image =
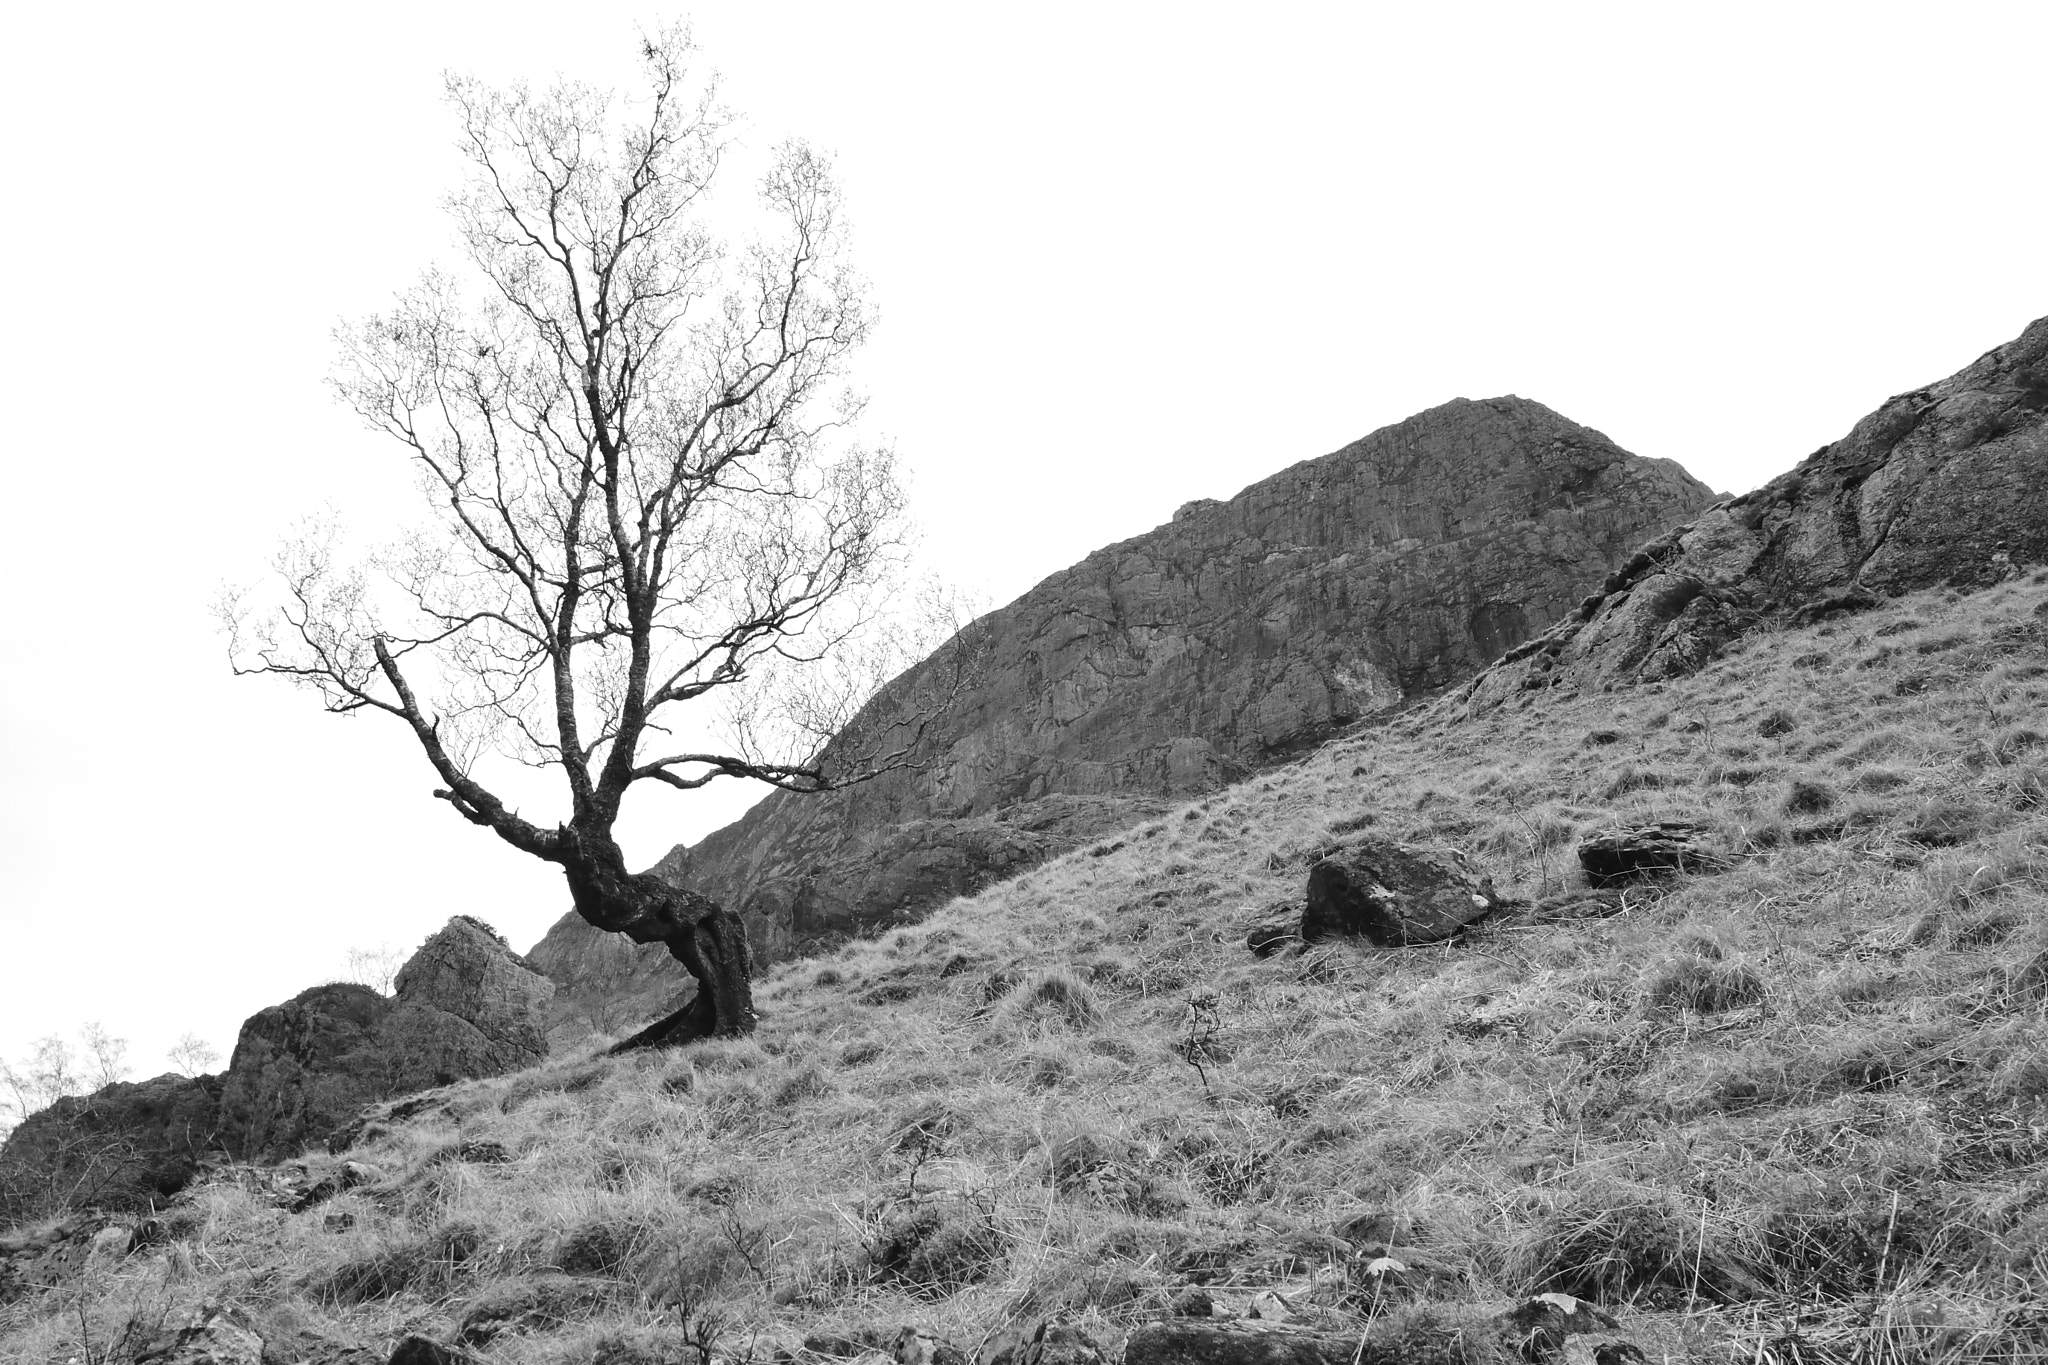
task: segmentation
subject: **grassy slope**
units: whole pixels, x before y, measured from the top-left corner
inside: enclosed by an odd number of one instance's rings
[[[270,1323],[386,1342],[402,1330],[449,1331],[468,1303],[551,1265],[605,1272],[556,1328],[500,1336],[482,1354],[503,1362],[673,1359],[687,1330],[717,1330],[724,1350],[792,1345],[805,1332],[917,1321],[970,1349],[1006,1318],[1056,1311],[1114,1330],[1208,1276],[1229,1305],[1266,1280],[1305,1286],[1341,1253],[1327,1232],[1364,1210],[1405,1258],[1462,1272],[1439,1296],[1490,1300],[1545,1286],[1608,1300],[1656,1356],[1749,1359],[1800,1310],[1806,1343],[1859,1336],[1901,1359],[2048,1358],[2023,1305],[2048,1294],[2048,573],[1976,594],[1923,593],[1829,625],[1756,634],[1696,679],[1463,720],[1422,709],[945,910],[921,926],[770,974],[758,1038],[633,1059],[577,1059],[454,1090],[450,1116],[393,1130],[354,1153],[387,1178],[296,1218],[270,1205],[255,1172],[198,1191],[186,1241],[93,1272],[85,1308],[17,1310],[4,1347],[30,1359],[63,1358],[86,1321],[105,1342],[129,1315],[226,1293]],[[1258,962],[1243,949],[1243,930],[1298,900],[1309,861],[1357,830],[1462,847],[1520,899],[1553,899],[1573,883],[1575,838],[1620,817],[1705,820],[1732,866],[1632,894],[1614,918],[1512,918],[1454,946],[1389,952],[1342,946]],[[1374,1278],[1357,1264],[1314,1296],[1369,1311]],[[445,1160],[449,1143],[484,1138],[512,1150],[503,1166]]]

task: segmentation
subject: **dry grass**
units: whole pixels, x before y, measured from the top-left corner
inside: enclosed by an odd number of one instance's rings
[[[768,974],[759,1035],[663,1057],[561,1059],[529,1074],[463,1086],[449,1115],[379,1135],[357,1154],[386,1178],[294,1218],[229,1180],[202,1188],[190,1237],[94,1272],[85,1305],[15,1310],[5,1342],[26,1360],[75,1352],[81,1320],[107,1341],[129,1316],[222,1293],[293,1330],[387,1343],[403,1330],[452,1335],[472,1307],[548,1276],[572,1275],[590,1291],[493,1334],[478,1352],[498,1362],[683,1359],[694,1341],[744,1355],[913,1320],[968,1348],[1022,1315],[1059,1314],[1110,1334],[1197,1283],[1224,1297],[1346,1265],[1350,1237],[1433,1269],[1414,1293],[1459,1303],[1554,1288],[1613,1304],[1656,1359],[2048,1360],[2038,1304],[2048,1284],[2048,584],[2016,581],[1979,594],[1927,593],[1815,628],[1755,634],[1697,678],[1604,696],[1527,698],[1524,709],[1470,717],[1424,707],[947,908],[921,925]],[[1510,917],[1454,946],[1383,951],[1341,946],[1261,960],[1244,951],[1245,930],[1298,902],[1308,862],[1361,831],[1461,848],[1524,903],[1579,888],[1573,843],[1609,822],[1690,819],[1710,829],[1727,869],[1632,892],[1612,918]],[[500,1142],[512,1160],[483,1166],[446,1157],[452,1142]]]

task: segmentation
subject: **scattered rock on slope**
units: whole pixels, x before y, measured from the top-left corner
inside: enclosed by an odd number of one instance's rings
[[[1717,504],[1629,557],[1566,619],[1472,682],[1462,698],[1473,711],[1519,702],[1548,686],[1593,687],[1687,675],[1714,657],[1729,640],[1773,613],[1823,614],[1868,605],[1878,597],[1936,585],[1985,583],[2048,558],[2048,317],[1947,380],[1889,400],[1842,438],[1756,491]]]
[[[1642,459],[1532,401],[1452,401],[1259,482],[1227,501],[1197,501],[1151,532],[1099,551],[976,624],[987,655],[967,696],[922,735],[915,768],[831,796],[770,795],[738,822],[663,860],[666,873],[743,914],[764,962],[906,917],[1153,814],[1161,801],[1207,791],[1321,739],[1353,719],[1460,681],[1571,608],[1634,544],[1706,506],[1713,494],[1672,462]],[[631,999],[643,1015],[665,1006],[681,975],[659,947],[593,946],[606,936],[568,915],[532,953],[563,988],[562,1003],[593,1011]],[[883,716],[957,657],[945,649],[886,688],[868,714]]]
[[[1599,889],[1669,873],[1707,870],[1716,865],[1716,858],[1701,843],[1703,832],[1697,824],[1680,821],[1663,821],[1598,832],[1580,843],[1576,853],[1590,885]]]
[[[1387,840],[1367,838],[1318,862],[1310,869],[1300,937],[1309,943],[1340,936],[1361,936],[1380,946],[1416,945],[1443,941],[1493,912],[1499,905],[1490,880],[1475,876],[1462,856],[1454,852],[1411,848]]]

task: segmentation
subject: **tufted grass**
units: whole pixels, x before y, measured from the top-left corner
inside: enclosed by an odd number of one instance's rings
[[[1458,1303],[1552,1288],[1608,1302],[1656,1359],[1795,1359],[1798,1343],[1881,1359],[2048,1359],[2022,1309],[2048,1296],[2048,581],[2020,580],[1973,594],[1930,591],[1811,628],[1760,631],[1693,679],[1470,716],[1422,706],[942,910],[922,924],[767,973],[758,1035],[664,1055],[560,1057],[529,1073],[456,1087],[446,1110],[351,1152],[384,1176],[298,1218],[272,1207],[247,1171],[200,1188],[191,1237],[97,1270],[82,1301],[5,1310],[6,1349],[32,1360],[76,1354],[82,1322],[104,1342],[133,1314],[225,1294],[276,1328],[386,1344],[406,1330],[450,1336],[468,1303],[521,1278],[567,1270],[602,1286],[571,1322],[496,1337],[478,1353],[499,1363],[681,1358],[692,1341],[763,1359],[805,1337],[917,1323],[969,1350],[1007,1321],[1057,1313],[1112,1335],[1200,1282],[1229,1303],[1268,1283],[1298,1288],[1347,1258],[1339,1226],[1449,1270],[1428,1294]],[[1459,847],[1524,904],[1579,890],[1575,841],[1616,820],[1699,821],[1728,867],[1630,891],[1612,918],[1506,917],[1458,944],[1386,951],[1342,944],[1259,961],[1243,949],[1245,930],[1298,904],[1308,864],[1360,833]],[[445,1154],[466,1139],[501,1142],[511,1161],[471,1166]]]

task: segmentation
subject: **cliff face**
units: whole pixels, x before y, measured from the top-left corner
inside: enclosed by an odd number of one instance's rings
[[[2048,318],[2042,318],[2015,339],[1938,384],[1890,399],[1841,438],[1758,490],[1717,504],[1634,554],[1568,617],[1472,682],[1461,702],[1476,709],[1531,703],[1549,687],[1600,687],[1684,675],[1702,666],[1736,635],[1777,614],[1851,611],[1879,596],[1942,584],[1981,584],[2048,559]]]
[[[1362,716],[1462,680],[1569,609],[1636,543],[1707,505],[1713,494],[1672,462],[1641,459],[1535,402],[1511,397],[1448,403],[1261,481],[1229,500],[1188,504],[1166,526],[1092,554],[977,624],[987,655],[967,693],[922,736],[918,768],[824,797],[770,796],[738,822],[663,860],[664,873],[743,912],[764,961],[905,918],[1280,758]],[[530,954],[559,984],[567,1011],[653,1013],[685,980],[660,950],[611,943],[570,914]],[[937,659],[910,671],[888,693],[908,693]]]

